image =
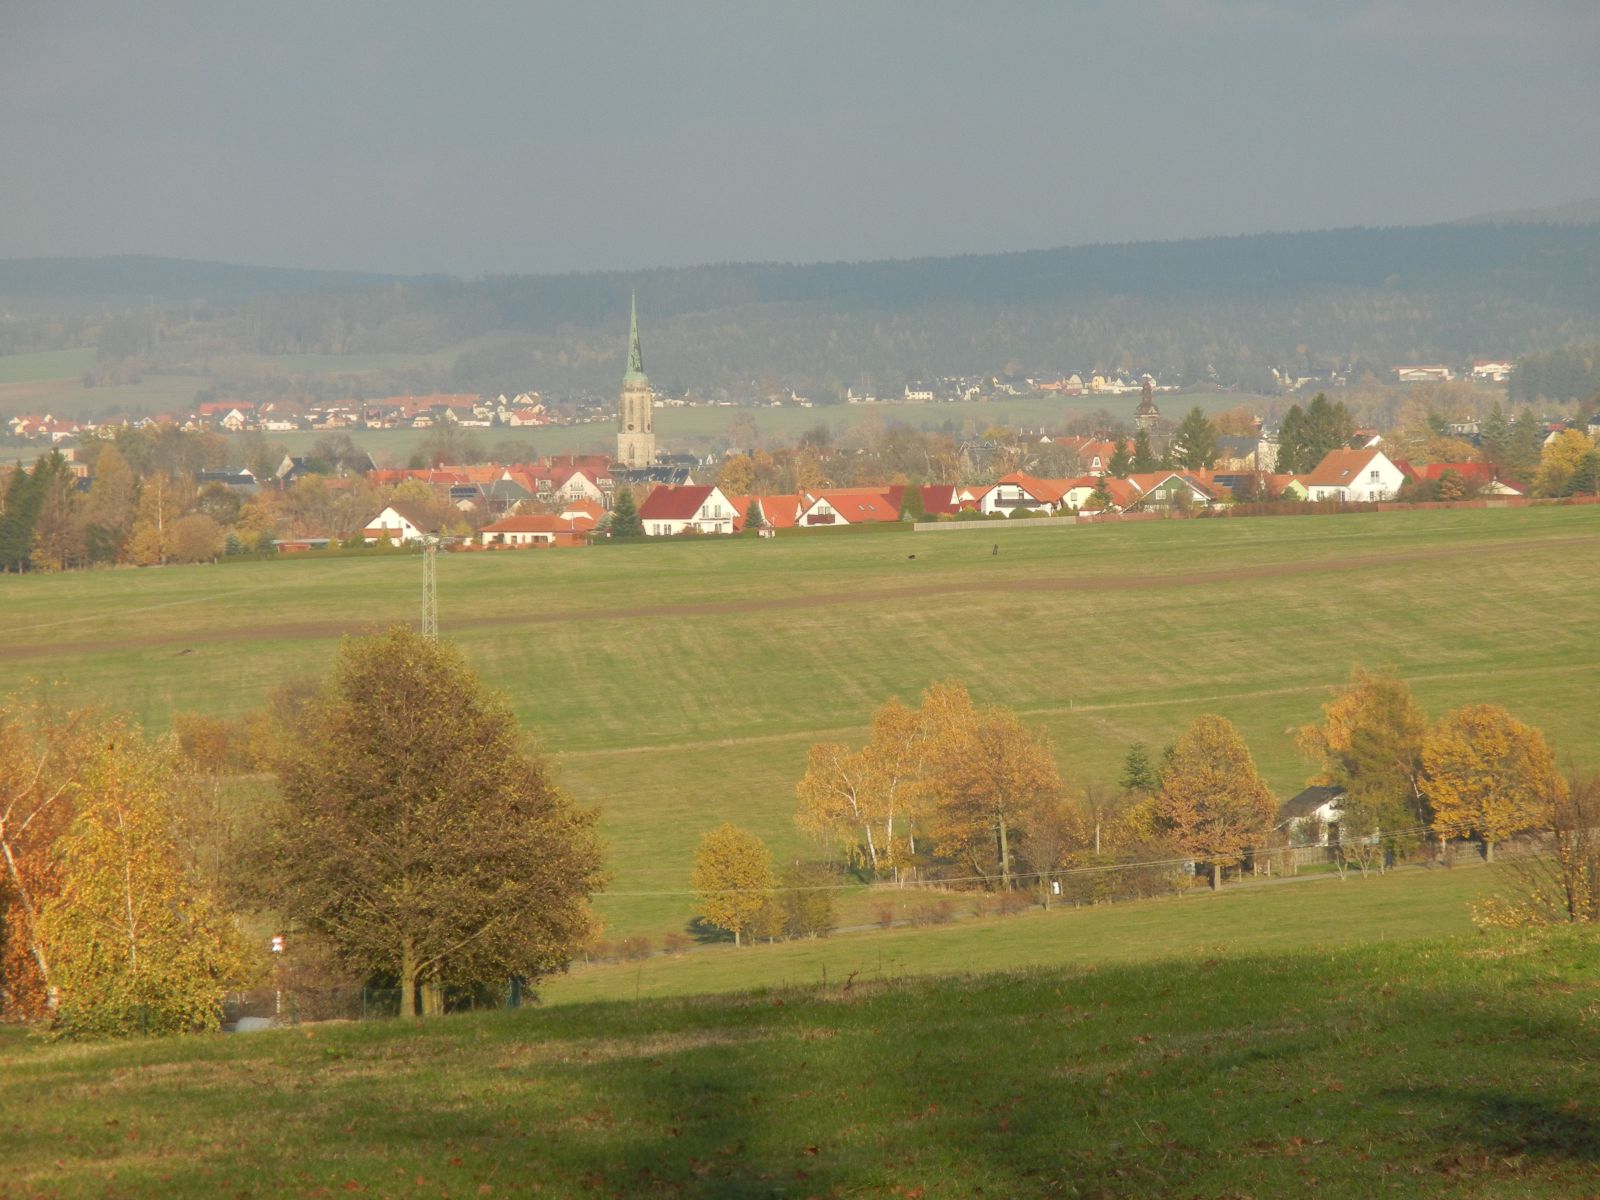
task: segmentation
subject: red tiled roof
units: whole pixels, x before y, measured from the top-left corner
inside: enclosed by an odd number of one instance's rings
[[[639,509],[640,518],[646,520],[668,521],[693,519],[701,507],[716,489],[712,486],[699,485],[676,487],[661,485],[653,489]]]
[[[581,529],[590,528],[590,524],[574,523],[560,517],[551,515],[517,515],[504,518],[482,528],[479,533],[567,533],[576,528]]]
[[[1303,481],[1309,486],[1342,487],[1357,480],[1370,461],[1379,455],[1381,451],[1373,449],[1331,451]]]

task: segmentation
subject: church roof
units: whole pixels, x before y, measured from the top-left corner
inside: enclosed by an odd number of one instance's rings
[[[636,294],[630,301],[630,326],[628,367],[624,377],[624,383],[647,383],[642,362],[642,354],[638,330]]]

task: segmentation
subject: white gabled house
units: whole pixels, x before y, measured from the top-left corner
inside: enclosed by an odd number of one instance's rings
[[[386,538],[395,544],[420,543],[428,536],[437,536],[440,526],[418,511],[404,504],[392,504],[367,523],[362,536],[368,543],[375,543]]]
[[[1349,502],[1370,502],[1393,499],[1407,478],[1404,472],[1379,449],[1331,451],[1304,480],[1310,501],[1335,500]]]
[[[733,534],[737,520],[743,517],[718,487],[696,485],[675,487],[663,485],[655,488],[639,507],[639,514],[646,536],[672,536],[688,531],[709,534]]]

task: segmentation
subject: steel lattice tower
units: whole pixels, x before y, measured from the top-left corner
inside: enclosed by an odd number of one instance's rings
[[[422,634],[425,638],[438,641],[438,619],[436,563],[438,539],[429,537],[425,541],[423,555],[423,603]]]

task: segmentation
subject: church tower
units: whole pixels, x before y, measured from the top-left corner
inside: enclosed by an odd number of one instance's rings
[[[647,467],[654,462],[656,454],[655,438],[653,430],[653,403],[651,390],[643,370],[637,319],[636,295],[631,302],[628,369],[625,374],[619,401],[616,461],[629,468]]]

